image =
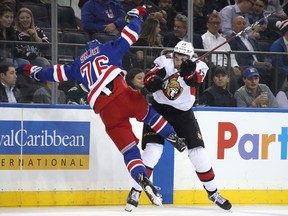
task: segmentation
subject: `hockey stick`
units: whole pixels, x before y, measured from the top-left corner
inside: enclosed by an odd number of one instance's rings
[[[236,38],[249,31],[261,22],[263,21],[278,11],[276,10],[275,10],[270,13],[264,16],[260,19],[254,23],[248,26],[243,30],[237,33],[236,35],[232,36],[225,41],[220,44],[214,48],[209,51],[205,53],[201,56],[197,58],[194,62],[196,62],[203,59],[208,56],[213,52],[224,45],[228,43]],[[166,78],[164,78],[162,82],[164,82],[172,77],[176,74],[180,72],[178,71],[174,73]],[[288,2],[288,0],[285,0],[281,6],[283,8]]]

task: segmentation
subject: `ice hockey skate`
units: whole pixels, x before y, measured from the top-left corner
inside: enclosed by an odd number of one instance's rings
[[[127,198],[126,202],[127,202],[125,207],[125,211],[131,212],[134,209],[138,207],[139,200],[141,193],[141,191],[139,191],[132,187]]]
[[[167,138],[167,139],[179,152],[183,152],[186,148],[186,143],[184,138],[180,138],[176,135],[174,134],[170,134]]]
[[[139,182],[139,184],[143,189],[152,203],[157,206],[163,206],[162,203],[162,198],[161,194],[159,194],[157,190],[152,183],[147,177],[143,175],[143,173],[138,176]]]
[[[209,193],[209,197],[208,195],[209,200],[213,202],[213,203],[217,205],[221,208],[225,210],[230,210],[232,208],[232,204],[228,200],[221,196],[219,192],[217,191],[211,195]]]

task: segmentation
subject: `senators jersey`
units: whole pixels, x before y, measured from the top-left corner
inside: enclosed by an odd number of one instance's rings
[[[141,22],[139,18],[133,17],[130,21],[130,23],[124,27],[119,38],[91,48],[75,59],[72,64],[57,65],[44,69],[37,74],[37,78],[40,80],[46,80],[56,82],[61,82],[69,80],[77,80],[84,85],[89,92],[88,97],[88,103],[93,108],[96,101],[101,92],[105,93],[107,95],[111,94],[111,91],[105,86],[116,78],[119,74],[126,73],[122,67],[122,59],[124,55],[128,50],[132,44],[136,42],[141,28]]]
[[[184,111],[191,109],[195,101],[196,88],[187,85],[184,80],[179,74],[175,74],[164,82],[164,89],[154,92],[153,95],[154,100],[160,104],[164,104],[172,106],[177,109]],[[151,70],[158,69],[165,67],[166,73],[164,79],[168,77],[177,72],[177,69],[175,69],[173,59],[173,54],[172,53],[163,55],[155,59],[155,67]],[[204,62],[198,60],[196,67],[196,72],[201,74],[202,80],[203,81],[209,68]],[[192,59],[193,62],[197,59]]]

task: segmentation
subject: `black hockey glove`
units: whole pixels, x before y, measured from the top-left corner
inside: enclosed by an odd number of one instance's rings
[[[163,89],[163,79],[160,77],[154,74],[153,75],[149,75],[146,77],[145,77],[144,81],[145,87],[146,87],[148,91],[152,93],[157,91]]]
[[[180,67],[180,76],[182,77],[189,76],[195,71],[196,67],[196,63],[192,61],[189,59],[188,59],[182,63]]]

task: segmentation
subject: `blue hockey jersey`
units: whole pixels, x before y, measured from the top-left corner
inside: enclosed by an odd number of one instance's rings
[[[137,41],[141,26],[141,22],[139,18],[133,17],[128,25],[124,27],[119,38],[91,48],[75,59],[71,64],[57,65],[41,70],[37,75],[38,80],[46,80],[54,82],[61,82],[69,80],[77,80],[85,85],[85,87],[89,90],[88,99],[89,104],[93,108],[97,98],[102,91],[108,95],[112,92],[105,87],[109,83],[122,72],[125,72],[122,67],[122,61],[123,55],[127,52],[131,45]]]

